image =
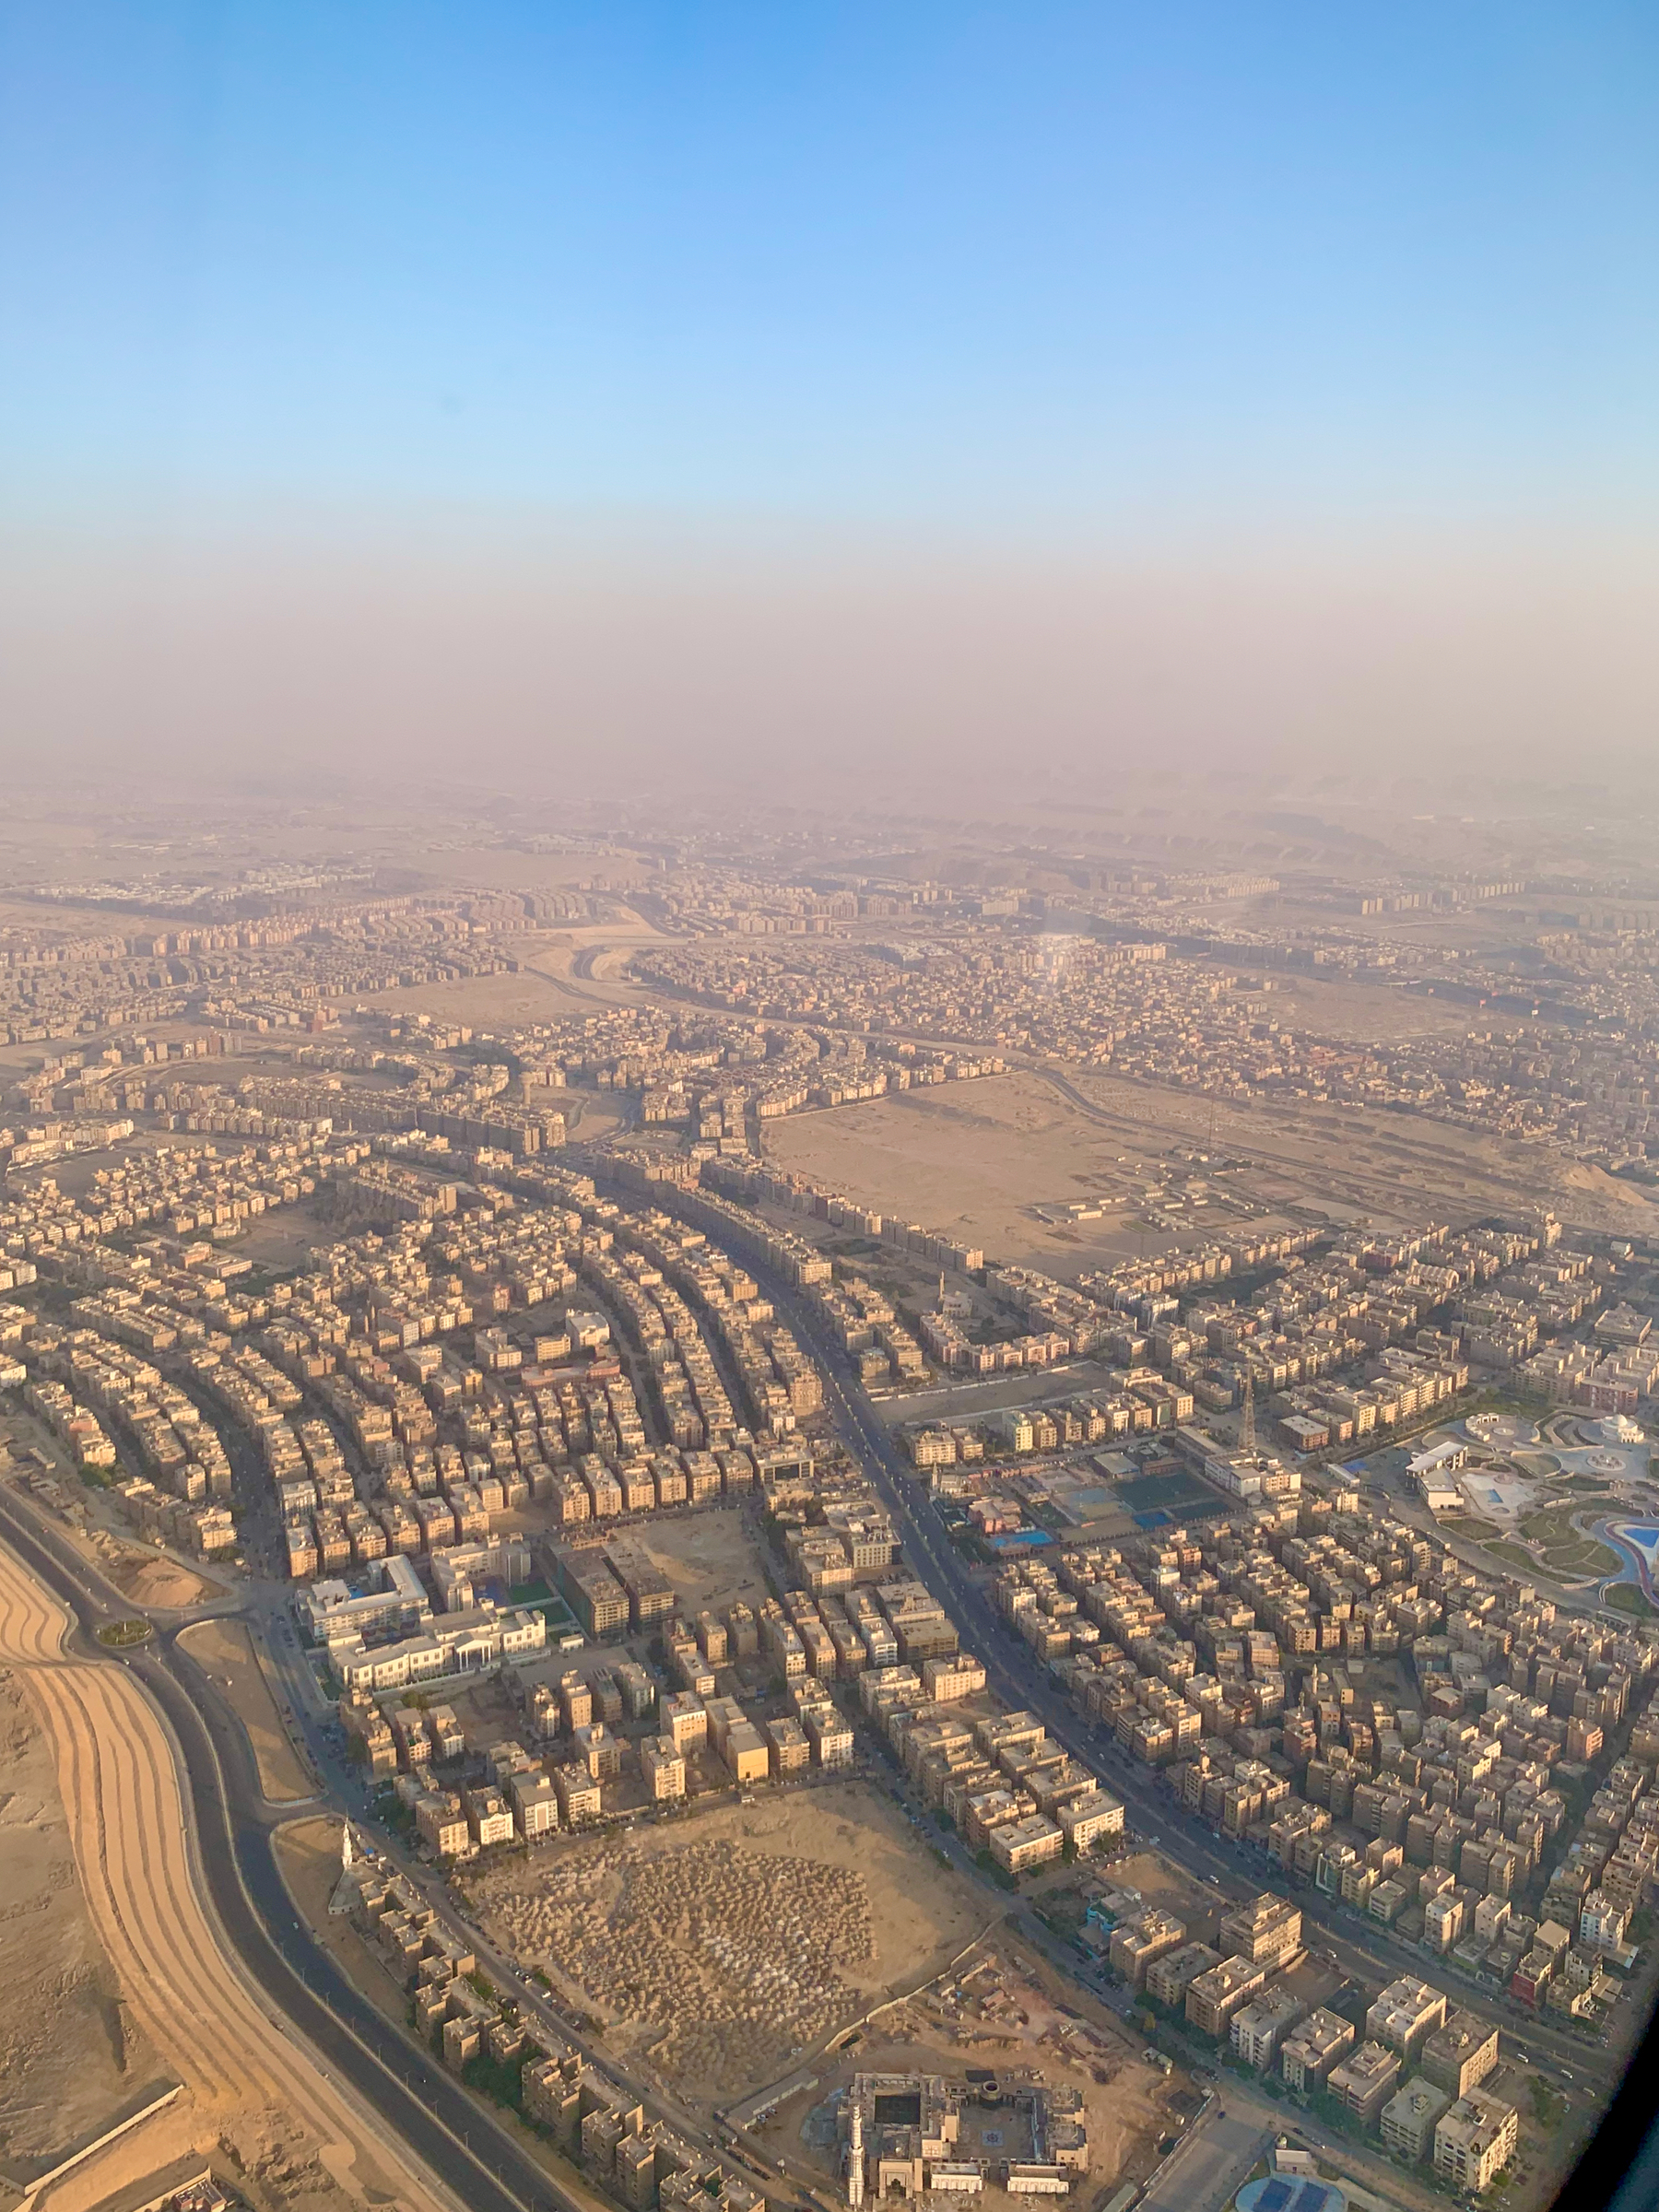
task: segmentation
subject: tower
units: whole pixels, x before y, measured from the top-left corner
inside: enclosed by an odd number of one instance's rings
[[[855,2081],[851,2090],[852,2104],[847,2177],[847,2202],[851,2212],[861,2212],[865,2192],[865,2159],[861,2097]]]

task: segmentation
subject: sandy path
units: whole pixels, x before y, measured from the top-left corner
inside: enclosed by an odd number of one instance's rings
[[[0,1660],[17,1668],[53,1739],[76,1858],[91,1917],[134,2015],[157,2051],[166,2055],[199,2104],[282,2112],[312,2136],[338,2179],[355,2166],[362,2185],[377,2195],[384,2189],[389,2150],[310,2057],[260,2012],[220,1948],[191,1881],[183,1810],[171,1753],[159,1716],[135,1678],[116,1665],[76,1660],[63,1652],[66,1615],[12,1555],[0,1548]],[[437,2212],[438,2201],[398,2161],[393,2165],[399,2199],[414,2212]]]

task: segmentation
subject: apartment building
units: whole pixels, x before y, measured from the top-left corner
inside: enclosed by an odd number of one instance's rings
[[[512,1841],[514,1834],[512,1813],[499,1790],[492,1788],[468,1789],[463,1794],[468,1824],[474,1842],[481,1849]]]
[[[1273,1971],[1301,1949],[1301,1911],[1288,1900],[1270,1893],[1264,1893],[1223,1917],[1219,1924],[1218,1941],[1228,1951]]]
[[[1474,2193],[1484,2190],[1512,2157],[1518,2138],[1518,2114],[1515,2108],[1478,2088],[1459,2098],[1438,2122],[1434,2134],[1434,2171],[1462,2190]]]
[[[1271,2066],[1282,2042],[1302,2017],[1306,2007],[1288,1989],[1281,1988],[1262,1991],[1230,2018],[1230,2043],[1245,2065],[1263,2072]]]
[[[555,1769],[552,1777],[563,1822],[568,1826],[599,1817],[602,1807],[602,1784],[582,1765],[568,1763]]]
[[[670,1738],[676,1749],[683,1755],[700,1747],[708,1741],[710,1730],[709,1709],[702,1699],[690,1690],[667,1694],[659,1700],[659,1717],[663,1725],[663,1733]]]
[[[542,1771],[531,1771],[514,1774],[508,1784],[518,1831],[527,1842],[533,1842],[557,1831],[559,1822],[558,1796],[550,1778]]]
[[[1125,1814],[1123,1803],[1103,1791],[1094,1789],[1058,1806],[1053,1815],[1065,1840],[1080,1855],[1088,1852],[1105,1839],[1124,1833]]]
[[[1060,1857],[1065,1838],[1060,1827],[1035,1810],[1024,1818],[1005,1822],[990,1830],[988,1843],[994,1861],[1013,1877]]]
[[[1464,2097],[1469,2090],[1481,2085],[1497,2066],[1500,2048],[1499,2030],[1476,2014],[1458,2007],[1449,2013],[1443,2024],[1425,2041],[1421,2056],[1421,2073],[1430,2082],[1446,2090],[1453,2100]]]
[[[1148,1994],[1158,2002],[1172,2008],[1184,2007],[1188,1987],[1203,1974],[1222,1964],[1221,1959],[1210,1947],[1194,1941],[1149,1963],[1144,1983]]]
[[[1186,1991],[1184,2006],[1186,2022],[1200,2032],[1225,2039],[1233,2015],[1241,2009],[1265,1984],[1267,1970],[1241,1956],[1229,1957],[1194,1979]]]
[[[1187,1926],[1178,1917],[1153,1907],[1113,1928],[1107,1947],[1110,1968],[1137,1991],[1146,1986],[1150,1968],[1159,1959],[1180,1949],[1186,1943]]]
[[[1326,2082],[1331,2094],[1367,2126],[1378,2123],[1382,2108],[1392,2095],[1402,2075],[1402,2061],[1396,2051],[1369,2040],[1331,2070]]]
[[[647,1788],[653,1802],[666,1802],[684,1798],[687,1787],[687,1765],[684,1754],[673,1735],[665,1734],[643,1739],[640,1748],[641,1766]]]
[[[426,1793],[417,1798],[414,1810],[418,1835],[439,1857],[457,1857],[470,1854],[475,1841],[460,1796],[453,1792]]]
[[[1413,2165],[1426,2158],[1434,2141],[1436,2125],[1453,2100],[1444,2088],[1418,2074],[1406,2082],[1386,2103],[1381,2116],[1381,2136],[1385,2147],[1394,2156]]]
[[[1445,2023],[1448,2004],[1445,1995],[1414,1976],[1402,1975],[1385,1987],[1367,2011],[1366,2030],[1367,2038],[1396,2052],[1409,2065],[1417,2064],[1430,2037]]]

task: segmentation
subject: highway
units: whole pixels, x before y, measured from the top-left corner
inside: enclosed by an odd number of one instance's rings
[[[118,1658],[79,1655],[52,1592],[88,1638],[100,1623],[133,1611],[48,1528],[0,1493],[0,1652],[25,1674],[59,1746],[60,1771],[89,1902],[124,1990],[148,2035],[205,2100],[267,2103],[292,2113],[323,2142],[362,2143],[370,2158],[415,2185],[409,2195],[452,2212],[453,2200],[483,2212],[594,2212],[594,2198],[562,2186],[429,2054],[385,2022],[299,1923],[274,1857],[269,1821],[246,1736],[191,1662],[165,1639]],[[239,1972],[224,1958],[219,1930],[234,1952]],[[181,1780],[195,1831],[191,1843]],[[436,2184],[420,2188],[421,2165]]]

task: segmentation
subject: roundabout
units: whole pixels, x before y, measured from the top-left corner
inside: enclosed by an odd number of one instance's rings
[[[149,1641],[155,1632],[149,1619],[138,1616],[102,1624],[95,1631],[95,1639],[101,1647],[112,1650],[135,1649]]]

